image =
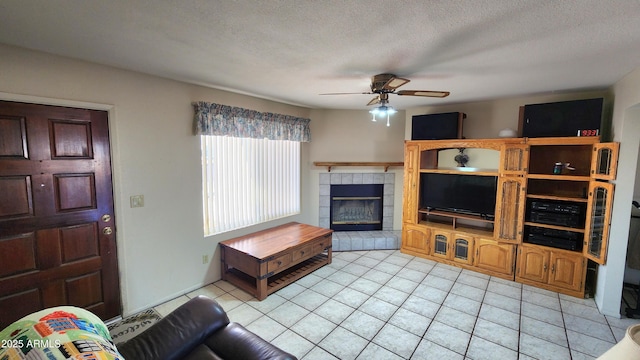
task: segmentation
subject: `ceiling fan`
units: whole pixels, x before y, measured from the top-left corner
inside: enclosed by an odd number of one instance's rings
[[[388,102],[388,94],[394,94],[402,96],[415,96],[444,98],[451,93],[447,91],[417,90],[402,90],[396,91],[396,89],[411,81],[408,79],[398,77],[392,74],[379,74],[373,76],[371,79],[370,92],[350,93],[326,93],[320,95],[336,95],[359,94],[378,94],[366,106],[380,104],[385,107]]]

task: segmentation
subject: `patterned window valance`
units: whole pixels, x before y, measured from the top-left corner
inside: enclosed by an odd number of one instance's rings
[[[275,140],[285,140],[303,142],[310,142],[309,119],[285,115],[256,111],[237,107],[205,102],[194,102],[196,135],[212,135]]]

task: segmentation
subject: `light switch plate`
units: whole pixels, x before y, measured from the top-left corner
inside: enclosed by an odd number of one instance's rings
[[[130,207],[133,208],[140,207],[144,207],[144,195],[135,195],[130,197]]]

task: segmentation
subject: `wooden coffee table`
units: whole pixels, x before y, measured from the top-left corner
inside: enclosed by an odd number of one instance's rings
[[[293,222],[229,240],[220,242],[222,272],[222,279],[227,281],[252,294],[259,300],[263,300],[270,294],[280,289],[325,265],[331,263],[332,255],[332,230],[305,224]]]

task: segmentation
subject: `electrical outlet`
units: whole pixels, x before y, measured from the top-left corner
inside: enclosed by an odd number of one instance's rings
[[[130,197],[130,207],[133,208],[140,207],[144,207],[144,195],[135,195]]]
[[[202,262],[203,264],[207,264],[209,260],[208,257],[208,255],[203,255],[202,258]]]

